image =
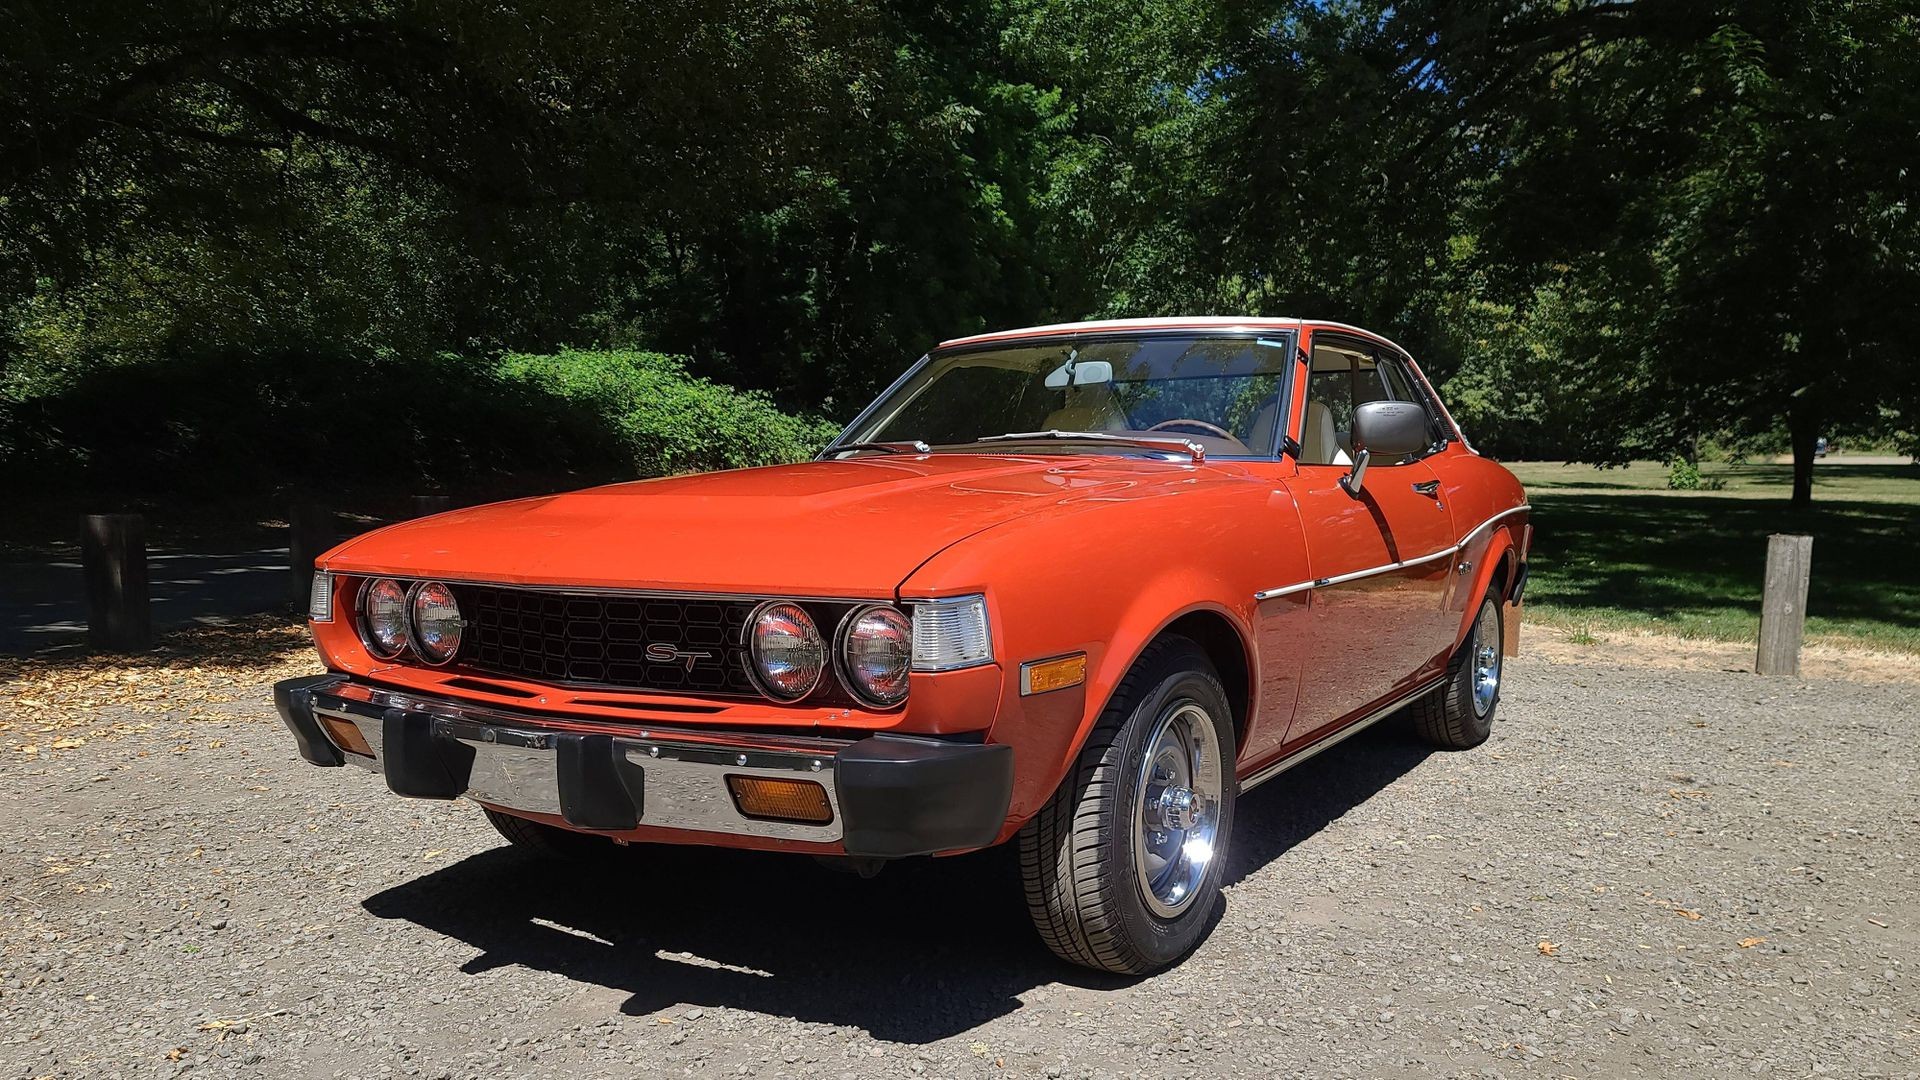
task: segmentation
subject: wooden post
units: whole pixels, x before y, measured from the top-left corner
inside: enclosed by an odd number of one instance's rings
[[[148,571],[144,538],[144,517],[136,514],[97,514],[84,517],[82,535],[82,556],[89,606],[89,643],[103,651],[134,652],[148,649],[152,642]]]
[[[290,561],[289,600],[296,611],[305,611],[309,600],[309,593],[316,559],[337,542],[335,517],[332,511],[312,503],[298,502],[291,507],[290,516],[289,557]]]
[[[411,499],[411,516],[417,518],[439,513],[452,508],[452,498],[447,495],[413,495]]]
[[[1758,674],[1798,676],[1810,577],[1812,537],[1776,534],[1769,537],[1756,666]]]

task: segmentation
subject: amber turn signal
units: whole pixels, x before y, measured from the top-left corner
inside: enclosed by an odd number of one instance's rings
[[[1083,653],[1049,660],[1025,663],[1021,667],[1021,695],[1027,696],[1079,685],[1085,682],[1087,657]]]
[[[822,785],[814,781],[777,779],[751,776],[728,775],[727,783],[739,812],[749,818],[788,821],[810,824],[827,824],[833,820],[833,812]]]
[[[373,757],[371,748],[356,725],[349,721],[333,716],[321,714],[318,718],[326,729],[329,736],[340,749],[361,756]]]

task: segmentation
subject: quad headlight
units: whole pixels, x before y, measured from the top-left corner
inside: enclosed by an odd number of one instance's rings
[[[464,624],[454,594],[448,586],[439,582],[425,582],[414,587],[410,604],[412,644],[422,660],[430,664],[439,665],[451,661],[460,648]]]
[[[852,694],[867,704],[883,708],[899,704],[907,695],[912,657],[912,624],[906,615],[891,606],[874,605],[849,612],[840,629],[837,655],[841,672]]]
[[[378,659],[387,660],[398,657],[407,647],[409,638],[407,589],[399,582],[385,577],[367,581],[360,594],[360,623],[361,637],[369,652]]]
[[[451,662],[460,649],[465,624],[452,589],[440,582],[405,583],[391,578],[376,578],[365,582],[359,591],[358,612],[359,635],[369,654],[380,660],[395,660],[410,649],[423,662],[438,666]]]
[[[771,601],[757,607],[749,618],[750,670],[756,682],[768,696],[785,701],[797,700],[810,694],[819,684],[828,664],[826,645],[812,617],[797,604],[781,601]]]

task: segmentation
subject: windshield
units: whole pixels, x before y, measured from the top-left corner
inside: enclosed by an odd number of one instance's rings
[[[848,443],[926,443],[933,447],[1004,448],[1005,443],[980,443],[1008,433],[1104,433],[1108,450],[1130,449],[1110,437],[1178,439],[1201,444],[1208,456],[1265,457],[1274,454],[1283,379],[1291,350],[1291,337],[1276,333],[1267,337],[1187,335],[1065,340],[935,354],[913,376],[884,396],[842,441]],[[1089,440],[1075,444],[1075,452],[1098,448]]]

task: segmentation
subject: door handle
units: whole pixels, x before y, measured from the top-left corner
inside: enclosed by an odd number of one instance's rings
[[[1418,482],[1411,485],[1414,492],[1431,497],[1439,498],[1439,480],[1431,480],[1423,482]]]

